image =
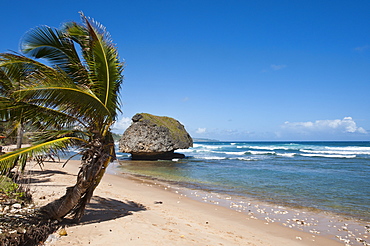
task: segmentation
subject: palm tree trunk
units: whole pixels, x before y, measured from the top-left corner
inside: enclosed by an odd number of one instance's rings
[[[73,187],[68,187],[64,196],[42,207],[38,213],[45,219],[55,219],[59,220],[65,217],[66,215],[71,214],[76,222],[79,222],[84,212],[86,206],[89,202],[93,194],[93,192],[98,185],[105,172],[105,170],[112,158],[112,154],[114,154],[114,144],[103,144],[100,142],[95,140],[91,147],[85,151],[82,157],[82,166],[78,174],[76,183]]]
[[[23,133],[23,128],[22,123],[20,123],[17,129],[17,135],[16,140],[17,140],[16,145],[17,147],[15,148],[20,149],[22,147]]]

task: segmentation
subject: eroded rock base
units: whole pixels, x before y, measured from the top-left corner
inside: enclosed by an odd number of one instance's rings
[[[175,153],[172,151],[170,152],[162,152],[152,153],[154,152],[148,153],[141,152],[137,153],[131,153],[131,159],[134,160],[165,160],[180,159],[185,158],[185,154]]]

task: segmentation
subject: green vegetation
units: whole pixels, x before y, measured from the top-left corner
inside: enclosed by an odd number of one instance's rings
[[[184,133],[183,129],[178,121],[170,117],[162,116],[157,116],[146,113],[141,113],[139,114],[143,117],[138,121],[144,121],[150,124],[158,126],[163,126],[168,128],[173,139],[177,139],[178,141],[182,141],[187,142],[187,138],[188,137],[183,134]]]
[[[82,23],[70,22],[66,23],[59,29],[46,26],[37,27],[26,33],[21,42],[22,55],[15,53],[0,53],[0,122],[16,123],[22,133],[25,126],[32,128],[32,132],[30,136],[31,146],[14,151],[0,156],[0,174],[6,174],[17,165],[24,165],[30,158],[52,152],[64,151],[71,147],[79,147],[82,154],[82,165],[75,185],[68,188],[64,196],[40,209],[40,216],[45,218],[56,219],[62,218],[68,214],[72,215],[76,221],[80,220],[85,208],[102,177],[109,162],[115,158],[114,142],[110,126],[115,122],[120,105],[118,96],[123,78],[121,74],[123,70],[123,64],[119,59],[117,50],[112,42],[109,34],[102,25],[81,14]],[[45,63],[39,62],[38,58],[42,58]]]
[[[4,176],[0,176],[0,192],[2,193],[9,194],[15,192],[18,188],[19,187],[18,184],[14,183],[9,177]]]
[[[19,201],[29,201],[30,199],[30,195],[18,184],[14,182],[11,178],[1,175],[0,176],[0,199],[1,201],[4,197],[7,199],[13,199]]]

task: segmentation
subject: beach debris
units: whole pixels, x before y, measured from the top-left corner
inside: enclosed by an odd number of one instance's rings
[[[277,214],[288,214],[288,211],[283,211],[275,210],[274,213]]]
[[[275,219],[273,219],[269,217],[265,217],[265,220],[268,222],[273,222],[271,223],[275,222]]]
[[[54,245],[59,238],[53,234],[50,234],[44,243],[44,245]]]
[[[356,241],[361,242],[365,242],[365,240],[361,238],[356,238]]]
[[[337,235],[336,238],[337,238],[341,241],[345,243],[346,245],[350,243],[350,240],[345,238],[340,237],[342,236]]]
[[[1,234],[0,241],[0,245],[24,245],[26,238],[28,243],[33,242],[38,239],[44,237],[44,240],[46,240],[47,236],[57,229],[58,225],[53,221],[43,221],[38,219],[34,215],[35,210],[34,208],[34,204],[14,203],[10,200],[9,205],[5,206],[8,208],[0,212],[0,230]],[[33,244],[26,244],[29,245],[35,245]]]
[[[366,232],[370,233],[370,226],[367,225],[365,226]]]
[[[308,231],[314,234],[320,234],[320,232],[315,229],[313,229],[311,230]]]
[[[68,235],[67,232],[65,228],[61,228],[58,234],[61,236],[67,236]]]
[[[161,201],[155,201],[154,204],[163,204],[163,202]]]
[[[12,205],[12,208],[15,209],[21,209],[22,207],[22,205],[18,203],[16,203]]]
[[[321,235],[325,236],[330,235],[331,239],[337,241],[341,241],[343,245],[360,246],[370,246],[366,241],[370,236],[370,224],[358,224],[354,221],[346,219],[340,216],[322,214],[315,212],[307,211],[303,211],[299,209],[294,209],[284,206],[266,204],[262,202],[246,200],[227,195],[222,195],[215,193],[198,190],[192,190],[188,193],[198,200],[220,205],[231,209],[238,212],[242,212],[246,214],[245,220],[262,220],[264,224],[269,225],[275,222],[293,230],[306,232],[311,234],[310,241],[315,241],[316,237]],[[296,240],[306,240],[306,237],[301,237],[301,239],[297,238]],[[170,187],[176,191],[177,187]],[[205,220],[203,225],[208,225]],[[183,190],[178,190],[180,194]]]

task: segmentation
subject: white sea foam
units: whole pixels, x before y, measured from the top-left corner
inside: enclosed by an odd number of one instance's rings
[[[355,151],[351,151],[333,150],[308,150],[302,149],[299,151],[306,153],[324,154],[339,155],[370,155],[370,152]]]
[[[293,157],[297,154],[293,153],[276,153],[277,156],[292,157]]]
[[[233,158],[237,160],[248,161],[252,161],[257,160],[255,158],[247,157],[240,157],[236,158]]]
[[[325,149],[335,150],[352,151],[369,151],[370,153],[370,147],[353,146],[349,146],[347,147],[325,147]]]
[[[250,146],[248,147],[252,149],[265,150],[287,150],[291,149],[291,148],[280,146]]]
[[[206,156],[204,157],[198,157],[200,158],[208,160],[221,160],[228,159],[226,157],[222,157],[210,156]]]
[[[322,154],[317,154],[313,153],[311,154],[300,154],[301,156],[312,157],[318,157],[335,158],[356,158],[356,155],[338,155]]]
[[[205,149],[210,150],[217,149],[221,149],[225,147],[229,147],[228,146],[222,145],[203,145],[196,148],[201,149]]]
[[[204,143],[196,143],[191,149],[179,150],[179,152],[188,153],[194,153],[196,158],[220,160],[225,159],[236,159],[231,156],[256,155],[254,156],[273,155],[284,157],[293,157],[297,155],[312,157],[342,158],[355,158],[359,155],[370,155],[370,147],[352,146],[335,147],[310,145],[290,143],[292,144],[275,145],[271,144],[267,145],[261,144],[261,145],[245,143],[239,143],[233,142],[228,144],[223,143],[215,145]],[[288,149],[302,152],[300,154],[294,153],[286,153]],[[231,151],[237,149],[246,151]],[[208,157],[201,157],[198,155],[204,155]],[[246,156],[247,159],[248,161],[250,156]],[[215,154],[216,156],[211,156]],[[245,158],[243,157],[239,159]]]
[[[236,146],[236,148],[249,148],[251,146],[247,145],[243,145],[239,146]]]
[[[219,152],[222,153],[230,155],[243,155],[247,152],[242,151],[244,152]]]

